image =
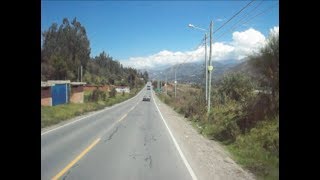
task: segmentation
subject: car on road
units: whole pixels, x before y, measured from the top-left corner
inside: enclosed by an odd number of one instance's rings
[[[143,97],[143,101],[150,101],[151,97],[146,95]]]

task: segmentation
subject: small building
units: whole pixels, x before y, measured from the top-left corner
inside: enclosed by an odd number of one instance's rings
[[[52,104],[52,106],[68,103],[69,99],[69,94],[70,86],[69,88],[70,82],[70,80],[51,80],[46,82],[53,85],[52,87],[51,85]]]
[[[83,103],[84,101],[84,85],[87,83],[83,82],[72,82],[70,83],[71,87],[71,91],[70,102],[73,103]]]
[[[65,104],[69,102],[69,101],[73,103],[83,103],[84,101],[84,88],[85,82],[70,82],[70,80],[50,80],[46,82],[41,81],[41,105],[44,106],[53,106],[61,104]]]
[[[117,88],[116,86],[116,91],[119,93],[125,92],[126,93],[130,93],[130,87],[124,86],[118,86]]]
[[[45,82],[41,82],[41,105],[44,106],[52,106],[52,94],[51,89],[53,85],[53,84]]]

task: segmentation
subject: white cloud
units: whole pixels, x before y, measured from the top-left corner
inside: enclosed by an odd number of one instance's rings
[[[245,57],[251,53],[257,50],[265,44],[266,40],[265,36],[260,32],[250,27],[248,30],[240,32],[237,31],[232,34],[232,41],[228,43],[224,42],[217,42],[213,43],[212,60],[214,61],[218,61],[230,59],[235,59],[239,60]],[[180,52],[181,51],[174,52],[166,50],[161,51],[155,54],[143,57],[131,57],[127,60],[122,60],[121,63],[125,66],[130,66],[136,68],[151,68],[164,65],[171,65],[178,64],[184,62],[194,62],[199,61],[204,59],[204,54],[205,46],[200,46],[195,50]],[[269,30],[272,33],[279,31],[279,27],[275,27]],[[207,52],[209,55],[209,47]]]
[[[233,36],[233,40],[231,43],[234,48],[235,46],[235,50],[231,53],[233,54],[233,58],[238,59],[240,59],[256,51],[260,48],[265,44],[266,40],[265,36],[260,32],[253,29],[254,28],[249,28],[248,30],[241,32],[239,32],[237,31],[232,34]]]
[[[232,44],[234,44],[234,46],[251,47],[252,47],[255,45],[263,45],[264,41],[265,43],[265,38],[263,34],[258,31],[254,30],[253,28],[249,28],[249,29],[243,32],[239,32],[237,31],[232,34],[233,36],[233,40]]]
[[[230,59],[231,57],[230,58],[230,53],[232,53],[235,49],[235,47],[233,46],[218,42],[216,43],[214,43],[212,47],[212,59],[215,61]],[[208,48],[208,52],[209,54],[209,50]]]
[[[129,66],[137,68],[150,68],[167,64],[172,65],[185,62],[194,62],[200,60],[204,55],[204,46],[198,48],[194,51],[189,51],[183,52],[177,51],[179,52],[173,52],[165,50],[161,51],[158,53],[145,57],[132,57],[125,61],[120,62],[126,66]]]
[[[215,20],[218,22],[221,22],[225,20],[223,19],[219,18]]]

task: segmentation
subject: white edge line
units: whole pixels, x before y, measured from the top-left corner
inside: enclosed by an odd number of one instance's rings
[[[56,130],[69,125],[84,119],[98,114],[105,111],[112,109],[122,104],[135,98],[141,93],[142,93],[142,92],[144,88],[137,94],[137,95],[127,100],[117,104],[106,109],[103,109],[97,112],[87,116],[81,118],[71,122],[55,128],[50,130],[46,131],[40,135],[42,136],[48,133]]]
[[[173,135],[166,122],[162,115],[162,114],[159,109],[156,103],[155,104],[155,99],[153,98],[153,101],[156,106],[156,108],[157,108],[160,115],[165,125],[168,130],[171,137],[180,155],[190,174],[193,180],[197,180],[197,178],[191,167],[181,150]],[[153,97],[153,93],[152,92],[152,97]]]

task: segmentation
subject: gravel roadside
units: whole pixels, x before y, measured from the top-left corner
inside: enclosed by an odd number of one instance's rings
[[[157,95],[153,95],[154,99],[157,105],[168,125],[181,149],[183,153],[186,157],[188,161],[194,172],[199,180],[212,180],[227,179],[234,180],[232,179],[243,180],[241,179],[251,180],[256,179],[252,173],[246,171],[237,164],[232,160],[230,155],[219,143],[212,140],[207,139],[197,132],[188,120],[181,115],[176,112],[170,107],[158,99]]]

